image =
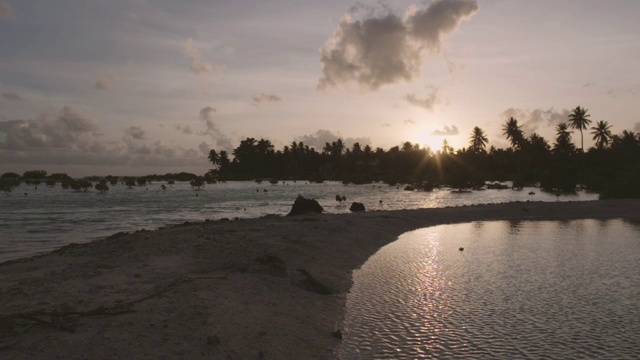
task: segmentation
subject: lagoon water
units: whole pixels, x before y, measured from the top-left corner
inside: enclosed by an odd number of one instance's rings
[[[110,186],[110,190],[102,195],[93,189],[88,192],[75,192],[63,189],[59,185],[50,188],[42,184],[38,187],[22,185],[11,192],[0,194],[0,262],[52,250],[73,242],[86,242],[123,231],[127,232],[142,229],[156,229],[163,226],[191,221],[202,221],[206,219],[235,218],[253,218],[271,214],[286,215],[298,194],[318,200],[327,213],[348,212],[349,204],[353,201],[363,202],[368,210],[386,210],[427,208],[516,201],[576,201],[597,199],[597,195],[583,192],[572,195],[560,197],[531,188],[520,191],[504,190],[487,190],[468,193],[453,193],[447,190],[428,192],[409,192],[400,187],[381,184],[357,185],[344,185],[338,182],[326,182],[322,184],[309,184],[302,181],[274,184],[249,182],[230,182],[207,185],[197,192],[187,183],[167,184],[163,182],[157,182],[129,189],[121,184]],[[337,194],[347,196],[347,202],[340,204],[334,200]],[[163,184],[167,186],[166,190],[160,189]]]
[[[640,225],[619,220],[580,220],[567,222],[535,221],[512,222],[502,221],[437,226],[409,232],[377,252],[354,275],[354,284],[348,296],[344,338],[341,359],[414,359],[425,358],[448,359],[640,359],[640,270]]]

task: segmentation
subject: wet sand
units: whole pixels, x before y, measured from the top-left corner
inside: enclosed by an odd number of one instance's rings
[[[326,214],[196,223],[128,234],[117,234],[106,239],[85,244],[68,246],[50,253],[0,264],[0,359],[13,359],[334,359],[341,342],[338,335],[343,318],[346,295],[351,285],[351,272],[359,267],[381,247],[408,231],[433,225],[490,220],[555,220],[620,218],[640,222],[640,200],[610,200],[606,201],[546,203],[535,202],[483,205],[451,208],[372,212],[336,215]]]

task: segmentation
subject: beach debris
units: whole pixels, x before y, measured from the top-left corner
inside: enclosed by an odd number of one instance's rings
[[[353,202],[350,207],[349,210],[352,212],[364,212],[365,210],[365,205],[359,202]]]
[[[344,339],[343,338],[343,337],[342,333],[340,329],[337,330],[332,333],[332,336],[340,340]]]
[[[322,213],[323,209],[321,205],[314,199],[309,199],[305,198],[301,195],[298,195],[293,205],[291,211],[286,216],[291,216],[304,214],[309,213]]]

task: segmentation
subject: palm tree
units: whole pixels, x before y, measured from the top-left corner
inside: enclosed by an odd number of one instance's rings
[[[557,136],[556,141],[553,148],[556,153],[570,153],[576,147],[571,141],[571,133],[568,129],[569,127],[567,123],[560,123],[555,128]]]
[[[213,149],[211,149],[208,155],[208,159],[214,166],[219,165],[220,159],[220,155]]]
[[[505,123],[502,128],[503,129],[503,133],[510,141],[511,145],[514,150],[521,149],[525,140],[523,132],[516,119],[511,116]]]
[[[569,116],[569,124],[572,128],[580,130],[581,136],[581,146],[582,152],[584,152],[583,139],[583,130],[586,130],[588,125],[592,122],[589,120],[590,114],[587,114],[588,109],[577,106],[572,112]]]
[[[487,137],[483,130],[476,126],[473,130],[470,139],[470,149],[472,152],[477,154],[486,152],[485,148],[488,141]]]
[[[593,136],[593,140],[595,140],[598,149],[603,149],[609,142],[612,137],[611,128],[607,121],[601,120],[596,123],[596,126],[590,128],[594,131],[590,132]]]

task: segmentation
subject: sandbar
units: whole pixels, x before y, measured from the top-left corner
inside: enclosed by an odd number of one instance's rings
[[[528,220],[623,219],[640,223],[640,200],[605,200],[582,202],[523,202],[429,209],[369,212],[348,214],[318,214],[289,217],[271,216],[255,219],[205,221],[162,228],[158,230],[116,234],[105,239],[82,244],[73,244],[52,252],[0,264],[0,359],[336,359],[338,354],[346,297],[352,283],[351,274],[379,249],[405,232],[434,225],[493,220],[524,221]]]

